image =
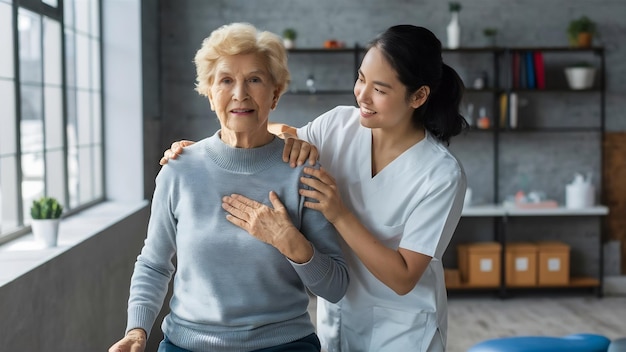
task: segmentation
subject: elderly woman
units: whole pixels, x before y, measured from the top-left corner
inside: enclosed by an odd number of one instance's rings
[[[147,238],[136,263],[131,281],[126,336],[110,348],[109,352],[144,351],[146,339],[161,307],[175,269],[171,259],[176,255],[177,263],[169,314],[165,317],[162,327],[165,337],[158,351],[320,351],[320,346],[307,310],[309,298],[306,289],[334,303],[342,298],[348,286],[348,275],[335,230],[320,212],[304,207],[305,198],[299,194],[304,168],[292,168],[281,160],[284,142],[267,131],[269,112],[275,108],[290,79],[285,51],[280,38],[268,32],[259,32],[250,24],[236,23],[217,28],[203,43],[195,58],[197,70],[197,92],[207,97],[220,122],[221,130],[188,148],[185,154],[162,169],[157,177]],[[252,218],[227,216],[222,199],[236,192],[269,206],[267,210],[279,215],[280,231],[262,231],[248,233],[245,229],[264,228]],[[238,209],[226,209],[233,214]]]

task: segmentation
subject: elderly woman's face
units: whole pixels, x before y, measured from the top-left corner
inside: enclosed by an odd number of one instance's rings
[[[217,62],[214,79],[209,92],[209,98],[212,110],[216,112],[222,127],[237,133],[256,132],[260,127],[265,128],[271,110],[274,106],[278,96],[277,89],[268,71],[266,62],[262,55],[254,53],[223,57]]]

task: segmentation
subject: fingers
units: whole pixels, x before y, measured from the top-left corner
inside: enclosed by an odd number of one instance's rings
[[[161,165],[166,165],[171,158],[172,160],[177,158],[178,154],[176,154],[170,149],[169,149],[164,152],[164,156],[160,159],[159,164]]]
[[[182,140],[180,141],[174,142],[170,148],[173,153],[172,157],[170,158],[174,159],[179,155],[183,153],[183,148],[184,148],[192,145],[196,143],[193,141],[186,140]]]
[[[226,196],[222,200],[222,208],[237,219],[248,220],[249,218],[248,212],[246,211],[247,205],[234,199],[234,198]],[[229,217],[227,214],[227,220]],[[232,222],[231,219],[228,220]]]
[[[327,170],[322,167],[319,169],[305,167],[303,171],[306,174],[312,176],[326,184],[335,184],[336,182],[334,178],[331,174],[329,174]]]
[[[270,191],[269,196],[270,201],[272,204],[274,209],[278,210],[284,208],[284,206],[280,200],[280,199],[277,194],[273,191]]]
[[[315,165],[317,161],[319,158],[319,153],[318,149],[315,146],[311,146],[311,151],[309,155],[309,163],[311,166]]]
[[[323,212],[323,206],[320,202],[316,202],[306,201],[303,203],[304,207],[322,212]]]
[[[321,192],[315,190],[301,189],[300,188],[299,193],[299,194],[307,198],[313,199],[317,202],[314,204],[319,204],[324,196]]]
[[[183,148],[193,145],[196,142],[187,140],[182,140],[171,143],[170,149],[165,151],[162,158],[160,160],[158,164],[163,165],[167,164],[170,159],[174,160],[181,154],[183,153]]]
[[[303,156],[302,152],[306,150],[307,149],[302,147],[304,147],[302,141],[297,139],[292,138],[288,138],[287,141],[292,143],[291,144],[292,148],[291,146],[289,157],[289,162],[291,167],[295,167],[302,164],[300,160]],[[305,145],[309,143],[304,143]]]
[[[236,206],[240,204],[251,207],[252,208],[258,208],[262,206],[263,206],[263,204],[254,200],[238,194],[232,194],[229,196],[225,196],[228,198],[232,199],[231,203]]]
[[[310,159],[310,154],[313,148],[312,147],[309,143],[300,143],[300,150],[297,157],[296,162],[297,165],[302,165],[308,160],[306,159]]]
[[[182,140],[179,142],[182,148],[190,146],[196,143],[194,141],[186,140]]]
[[[238,217],[228,214],[226,217],[227,221],[228,221],[236,226],[237,226],[245,230],[249,229],[248,228],[247,224],[249,224]]]
[[[283,150],[282,159],[285,162],[289,162],[289,159],[293,146],[295,140],[292,138],[287,138],[285,141],[285,145]],[[296,165],[290,165],[293,167]]]

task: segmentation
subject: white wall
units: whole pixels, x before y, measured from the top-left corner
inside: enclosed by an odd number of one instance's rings
[[[117,0],[115,1],[103,1],[103,39],[104,45],[103,56],[104,74],[103,79],[104,83],[105,147],[106,192],[109,199],[121,201],[128,200],[139,200],[144,198],[143,179],[143,117],[141,44],[141,0]]]

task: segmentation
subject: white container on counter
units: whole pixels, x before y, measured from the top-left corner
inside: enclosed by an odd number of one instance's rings
[[[576,209],[590,207],[594,206],[595,202],[595,190],[589,179],[585,179],[581,174],[576,174],[572,183],[566,185],[566,208]]]

